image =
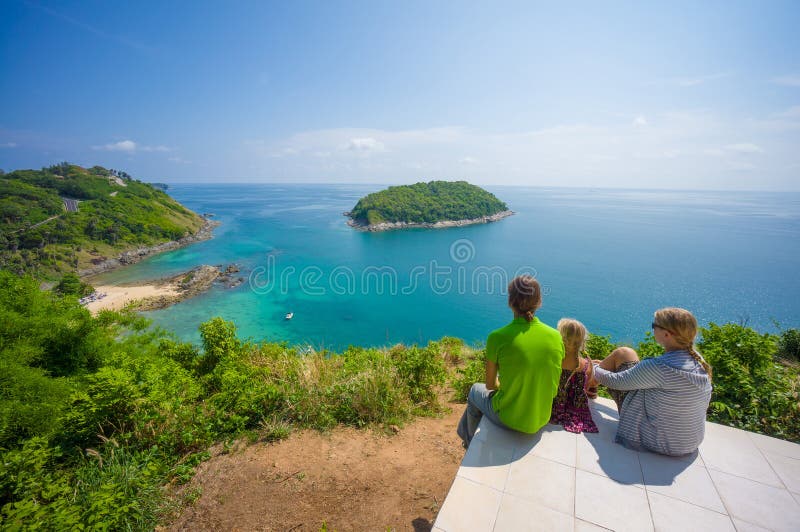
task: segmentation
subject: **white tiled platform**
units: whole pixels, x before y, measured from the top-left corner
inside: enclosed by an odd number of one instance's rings
[[[558,426],[548,425],[536,435],[526,435],[502,429],[483,419],[434,524],[434,531],[454,532],[509,531],[593,531],[597,530],[668,531],[758,531],[767,530],[800,532],[800,445],[707,422],[705,440],[694,457],[674,458],[629,450],[613,442],[617,421],[617,411],[612,400],[599,399],[592,404],[593,416],[600,430],[598,434],[571,434]]]

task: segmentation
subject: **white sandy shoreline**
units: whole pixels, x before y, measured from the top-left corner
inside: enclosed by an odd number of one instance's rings
[[[171,285],[147,284],[127,286],[117,285],[102,285],[94,287],[97,294],[106,294],[102,298],[89,302],[85,306],[92,314],[96,314],[102,310],[120,310],[132,303],[140,300],[163,296],[170,297],[178,296],[179,292],[175,286]]]

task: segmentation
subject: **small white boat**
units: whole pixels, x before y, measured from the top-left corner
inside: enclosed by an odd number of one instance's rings
[[[293,312],[290,312],[285,315],[285,320],[291,320],[293,317]]]

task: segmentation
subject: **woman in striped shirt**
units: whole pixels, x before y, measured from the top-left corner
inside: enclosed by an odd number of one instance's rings
[[[655,312],[652,328],[655,339],[665,350],[665,355],[640,361],[635,350],[627,347],[617,348],[595,368],[595,380],[606,386],[617,404],[619,412],[619,423],[615,441],[635,450],[647,450],[666,455],[684,455],[696,450],[704,436],[706,412],[711,398],[711,368],[693,346],[697,331],[697,321],[689,311],[678,308],[664,308]]]

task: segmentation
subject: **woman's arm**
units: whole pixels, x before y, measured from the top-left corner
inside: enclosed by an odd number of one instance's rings
[[[496,390],[499,388],[498,371],[498,364],[489,360],[486,360],[485,377],[485,383],[488,390]]]
[[[594,380],[610,388],[623,391],[639,389],[654,388],[661,387],[663,382],[661,374],[655,362],[651,360],[645,360],[625,371],[617,373],[606,370],[597,365],[594,368]]]

